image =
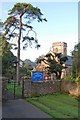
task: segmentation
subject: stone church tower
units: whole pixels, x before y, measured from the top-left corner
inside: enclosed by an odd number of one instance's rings
[[[62,53],[63,55],[67,55],[67,43],[63,42],[54,42],[52,45],[53,52],[56,53]]]

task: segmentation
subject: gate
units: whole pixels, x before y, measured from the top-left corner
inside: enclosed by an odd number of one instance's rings
[[[16,81],[13,80],[9,80],[11,81],[4,81],[6,82],[6,86],[2,86],[6,88],[3,89],[2,96],[3,94],[3,99],[10,100],[11,99],[15,99],[24,98],[24,82],[25,81],[21,80],[19,85]]]

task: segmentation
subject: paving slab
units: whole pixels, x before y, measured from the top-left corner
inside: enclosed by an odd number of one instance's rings
[[[33,105],[29,103],[23,99],[17,99],[15,100],[9,100],[3,103],[2,108],[2,118],[50,118],[52,117],[48,115]]]

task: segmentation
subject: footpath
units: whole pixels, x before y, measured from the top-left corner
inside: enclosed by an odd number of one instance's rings
[[[3,102],[2,109],[2,118],[48,118],[52,120],[54,120],[50,118],[52,117],[43,112],[42,111],[31,104],[27,102],[23,99],[16,99],[14,100],[9,100],[5,102]]]

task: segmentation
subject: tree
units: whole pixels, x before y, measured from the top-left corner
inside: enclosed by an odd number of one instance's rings
[[[37,64],[42,63],[40,62],[46,60],[44,59],[44,55],[41,55],[43,56],[38,56],[40,57],[36,58],[35,63]]]
[[[75,44],[74,50],[72,52],[73,61],[72,68],[72,74],[74,78],[77,78],[79,76],[80,72],[80,44],[79,42],[76,46]]]
[[[0,57],[2,54],[2,33],[3,21],[2,23],[0,18]]]
[[[49,67],[49,71],[51,74],[55,73],[57,78],[60,79],[61,77],[62,69],[64,68],[63,64],[66,62],[67,58],[67,56],[65,56],[60,53],[55,53],[55,57],[57,57],[57,61],[53,56],[53,60],[51,57],[51,54],[49,54],[47,55],[49,64],[49,65],[48,69]]]
[[[20,72],[21,76],[27,76],[27,79],[29,77],[30,79],[31,75],[31,72],[33,68],[31,67],[33,66],[23,63],[23,65],[20,69]]]
[[[62,65],[66,63],[65,62],[68,60],[67,56],[64,55],[60,53],[55,53],[55,54],[58,59],[59,63],[57,64],[56,71],[60,72],[59,73],[58,79],[59,78],[60,80],[61,77],[62,69],[66,68],[65,69],[67,68]]]
[[[2,45],[1,47],[2,41],[2,31],[3,23],[1,22],[1,18],[0,21],[0,75],[2,75],[2,55],[1,57],[2,53]]]
[[[40,9],[36,7],[34,7],[30,4],[26,3],[18,3],[16,4],[15,4],[13,8],[10,10],[8,14],[9,16],[5,22],[4,24],[5,30],[5,35],[8,40],[11,40],[13,38],[15,40],[14,38],[17,37],[17,41],[18,43],[16,48],[18,49],[17,54],[17,62],[18,60],[17,67],[17,82],[19,82],[20,75],[19,74],[19,69],[20,53],[20,48],[21,40],[25,43],[23,47],[24,48],[25,48],[29,45],[27,44],[31,45],[33,40],[36,44],[37,49],[39,47],[41,46],[38,44],[38,40],[37,40],[35,36],[35,38],[31,37],[28,36],[30,30],[32,30],[34,33],[33,27],[29,24],[31,24],[33,20],[37,20],[38,22],[47,21],[45,18],[42,18],[43,14],[42,14]],[[23,35],[25,36],[22,36],[24,31],[25,32],[26,32],[26,28],[28,31],[27,35],[25,34]]]
[[[7,41],[5,36],[4,35],[3,33],[2,35],[3,29],[2,30],[3,24],[3,22],[0,21],[0,56],[2,63],[2,69],[1,67],[2,71],[2,75],[11,76],[11,74],[14,74],[15,70],[13,66],[13,65],[12,61],[16,59],[16,58],[11,51],[12,47],[12,44],[11,44]]]
[[[0,51],[1,54],[0,55],[2,58],[2,74],[4,75],[11,76],[12,73],[13,75],[15,71],[13,65],[12,60],[13,62],[16,58],[10,50],[11,50],[12,46],[9,42],[8,43],[4,35],[2,35],[1,43],[2,49]]]
[[[36,59],[36,63],[41,63],[41,61],[45,61],[43,62],[48,65],[45,69],[47,70],[49,75],[53,76],[53,72],[54,73],[56,74],[56,78],[60,79],[61,77],[62,69],[64,69],[63,63],[64,65],[67,59],[68,60],[67,56],[65,56],[60,53],[55,53],[55,58],[54,55],[51,53],[49,53],[44,56],[45,57],[40,57]],[[57,58],[57,59],[56,60],[56,58]]]

